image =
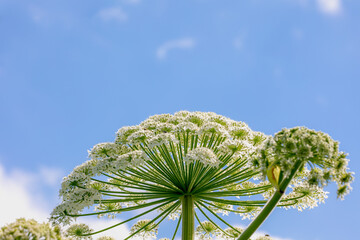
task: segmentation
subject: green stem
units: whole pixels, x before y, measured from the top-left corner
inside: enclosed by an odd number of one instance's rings
[[[237,240],[248,240],[251,236],[259,227],[266,219],[276,206],[280,200],[289,184],[292,179],[295,175],[298,170],[301,167],[302,163],[301,161],[297,161],[294,166],[290,174],[287,178],[283,180],[279,186],[279,188],[265,206],[260,213],[251,223],[247,228],[241,235]]]
[[[194,206],[194,197],[191,195],[184,195],[182,198],[182,240],[194,240],[195,236],[194,213],[195,213]]]

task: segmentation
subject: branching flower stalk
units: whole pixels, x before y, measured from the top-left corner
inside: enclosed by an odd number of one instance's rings
[[[147,239],[156,237],[160,224],[166,219],[174,220],[173,240],[181,228],[182,240],[194,240],[195,234],[201,239],[213,236],[229,239],[237,239],[244,230],[230,225],[223,217],[230,213],[240,214],[243,218],[251,218],[257,214],[275,191],[276,184],[285,190],[287,185],[291,186],[292,192],[278,198],[274,206],[303,209],[315,206],[326,198],[326,192],[320,186],[325,185],[311,183],[312,176],[317,173],[323,173],[324,181],[333,180],[345,183],[339,189],[341,197],[349,190],[348,184],[352,179],[352,175],[347,174],[349,180],[339,176],[339,172],[320,172],[306,169],[302,161],[297,172],[291,175],[295,163],[283,160],[286,155],[274,145],[278,140],[259,132],[252,131],[247,125],[213,113],[192,112],[183,111],[173,114],[154,115],[137,126],[123,127],[117,132],[115,141],[95,145],[89,152],[89,160],[74,169],[72,173],[64,178],[60,192],[62,202],[53,210],[51,219],[54,224],[70,224],[75,218],[92,216],[116,218],[122,212],[141,210],[138,214],[109,227],[95,231],[76,231],[82,236],[90,236],[136,220],[127,239],[137,235]],[[270,167],[275,178],[270,181],[259,181],[261,175],[267,172]],[[313,161],[316,166],[328,169],[328,162]],[[341,174],[346,174],[346,161],[342,160],[343,165],[338,167]],[[149,213],[158,213],[153,219],[145,219]],[[305,154],[305,149],[301,148],[301,154]],[[332,150],[330,159],[334,159]],[[280,148],[289,149],[288,145]],[[269,202],[262,212],[269,207]],[[314,149],[309,150],[313,155]],[[202,223],[201,218],[207,220]]]
[[[351,189],[350,183],[354,180],[354,172],[348,172],[348,160],[344,152],[339,152],[339,143],[333,140],[329,135],[302,127],[297,127],[290,129],[284,129],[276,134],[273,138],[269,137],[258,150],[258,154],[254,155],[252,162],[254,167],[262,169],[263,177],[267,176],[269,180],[276,189],[272,197],[263,209],[239,238],[237,240],[247,240],[263,222],[277,205],[284,195],[289,185],[295,190],[302,183],[302,191],[304,195],[313,190],[318,191],[332,181],[336,182],[338,186],[337,196],[342,199]]]

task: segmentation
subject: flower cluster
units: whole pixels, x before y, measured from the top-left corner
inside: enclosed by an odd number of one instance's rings
[[[204,221],[200,223],[200,224],[196,229],[196,234],[198,238],[199,239],[204,240],[208,240],[212,239],[221,235],[221,232],[218,227],[217,227],[212,223],[208,221]]]
[[[240,227],[234,227],[228,228],[224,230],[220,230],[215,224],[208,221],[203,221],[196,229],[196,234],[198,238],[198,239],[205,240],[218,239],[231,240],[235,240],[239,238],[244,229]],[[251,240],[270,240],[274,239],[267,235],[263,236],[261,236],[254,238],[248,239]]]
[[[251,131],[247,125],[241,122],[237,122],[214,113],[192,112],[183,111],[173,114],[164,114],[152,116],[137,126],[123,127],[117,131],[115,142],[108,142],[95,145],[89,152],[89,160],[74,169],[72,173],[63,179],[62,186],[59,193],[63,200],[61,204],[55,208],[52,214],[52,220],[58,223],[70,224],[71,216],[79,215],[82,210],[96,204],[100,204],[96,208],[99,212],[108,209],[112,210],[116,206],[117,210],[123,206],[129,206],[129,203],[106,204],[101,203],[102,191],[111,190],[115,188],[124,190],[126,186],[133,184],[132,176],[126,176],[125,180],[118,175],[114,178],[108,178],[109,185],[100,181],[95,182],[91,179],[104,174],[114,176],[114,173],[124,173],[128,169],[133,169],[144,166],[146,162],[150,164],[160,157],[165,162],[164,150],[171,148],[181,147],[184,153],[179,156],[185,164],[200,162],[203,166],[218,167],[221,162],[218,157],[230,154],[234,160],[240,157],[247,158],[254,152],[259,141],[265,139],[265,135]],[[106,215],[110,217],[115,217],[115,213],[99,214],[99,216]]]
[[[353,179],[352,173],[347,172],[347,162],[346,155],[338,151],[338,143],[332,140],[328,135],[303,128],[285,129],[273,137],[251,130],[246,124],[212,113],[180,111],[174,114],[162,114],[152,116],[138,125],[120,128],[116,133],[115,141],[97,144],[89,152],[89,160],[77,167],[63,180],[59,194],[63,201],[52,212],[51,220],[55,223],[68,224],[76,217],[95,215],[99,217],[106,216],[114,219],[122,212],[138,210],[139,214],[131,218],[136,219],[158,210],[159,215],[152,220],[139,220],[131,229],[131,236],[138,235],[154,239],[160,224],[166,218],[176,220],[179,227],[182,216],[184,195],[193,199],[195,216],[199,212],[209,220],[199,224],[198,231],[199,238],[206,238],[212,236],[238,236],[240,230],[232,229],[222,230],[219,226],[215,226],[207,214],[223,220],[219,214],[225,216],[231,213],[239,214],[244,218],[254,218],[276,190],[272,186],[279,186],[278,182],[290,175],[296,163],[300,162],[302,167],[291,182],[291,192],[284,195],[278,206],[302,209],[315,206],[326,198],[327,194],[322,188],[328,181],[335,181],[339,184],[338,195],[341,197],[350,190],[350,183]],[[259,182],[261,171],[265,177],[268,172],[275,176],[269,181]],[[74,227],[78,235],[90,235],[101,231],[86,233]],[[112,228],[127,222],[126,220],[107,228]]]
[[[133,233],[139,232],[137,236],[141,237],[144,239],[156,239],[156,235],[158,232],[158,226],[155,225],[151,220],[147,219],[143,220],[140,220],[131,227],[130,232]]]
[[[72,224],[66,231],[66,237],[68,237],[75,240],[88,239],[92,239],[91,235],[86,237],[82,236],[91,233],[93,230],[88,226],[85,224]]]
[[[33,219],[20,218],[13,222],[8,224],[0,228],[0,239],[3,240],[66,240],[87,239],[91,240],[93,238],[90,236],[84,237],[83,234],[89,233],[92,231],[87,225],[83,224],[74,224],[68,227],[65,231],[57,225],[53,227],[48,223],[40,223]],[[114,238],[106,236],[97,238],[97,240],[115,240]]]
[[[302,200],[307,202],[299,202],[303,205],[312,202],[311,206],[315,206],[317,203],[309,199],[317,199],[323,201],[326,196],[326,192],[319,190],[333,180],[338,186],[338,196],[342,199],[351,189],[350,184],[354,178],[352,172],[348,172],[348,163],[347,154],[339,151],[339,143],[335,141],[328,135],[324,133],[308,129],[304,127],[297,127],[290,129],[284,129],[280,132],[276,133],[274,137],[269,137],[258,150],[258,154],[253,158],[251,162],[253,166],[262,170],[264,177],[269,169],[275,166],[279,166],[281,170],[280,178],[285,179],[290,175],[296,164],[301,164],[300,170],[295,176],[291,184],[296,185],[293,191],[308,196]]]
[[[193,161],[197,161],[201,162],[205,166],[217,167],[220,163],[220,162],[215,154],[211,149],[203,147],[198,147],[188,152],[184,159],[184,161],[188,164],[195,162]]]
[[[55,239],[59,240],[62,239],[60,228],[57,226],[53,228],[47,223],[38,223],[36,220],[32,219],[27,220],[23,218],[19,218],[14,222],[6,225],[0,228],[0,239],[4,240],[21,239]]]

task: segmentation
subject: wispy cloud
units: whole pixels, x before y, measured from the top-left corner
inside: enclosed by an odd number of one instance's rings
[[[60,185],[61,180],[64,175],[63,171],[61,169],[44,166],[43,166],[39,168],[39,173],[38,175],[40,179],[37,180],[41,181],[40,180],[44,182],[47,185],[53,187],[59,187]]]
[[[241,50],[243,47],[243,40],[242,39],[238,37],[239,38],[234,39],[233,43],[235,48],[239,50]]]
[[[304,31],[301,29],[297,28],[293,28],[291,32],[292,37],[296,40],[302,40],[304,37]]]
[[[178,39],[166,42],[157,48],[156,55],[158,59],[165,59],[167,56],[170,50],[177,49],[192,49],[195,45],[195,40],[192,38],[180,38],[182,39]]]
[[[135,5],[140,3],[142,1],[140,0],[123,0],[124,3],[131,4]]]
[[[108,22],[109,21],[125,22],[128,18],[127,14],[119,7],[111,7],[113,8],[108,8],[100,10],[97,15],[100,18],[104,21]]]
[[[49,21],[49,17],[48,13],[44,9],[37,6],[31,5],[30,5],[28,9],[29,14],[33,22],[40,24],[44,24],[48,22]]]
[[[317,3],[320,10],[321,11],[324,13],[332,15],[336,15],[340,13],[342,9],[342,4],[341,0],[317,0]]]
[[[233,42],[233,46],[236,48],[234,49],[241,50],[244,48],[245,38],[245,34],[242,34],[234,38]]]

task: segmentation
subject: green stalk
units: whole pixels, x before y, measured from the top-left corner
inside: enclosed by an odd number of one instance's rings
[[[194,197],[191,195],[184,195],[182,198],[182,217],[182,240],[194,240],[195,236],[194,214],[195,213],[194,206]]]
[[[280,200],[289,184],[292,179],[295,175],[298,170],[301,167],[302,163],[301,161],[297,161],[294,166],[293,170],[287,178],[283,180],[279,186],[279,188],[265,206],[260,213],[251,223],[247,228],[240,236],[237,240],[248,240],[252,235],[266,219],[276,206]]]

